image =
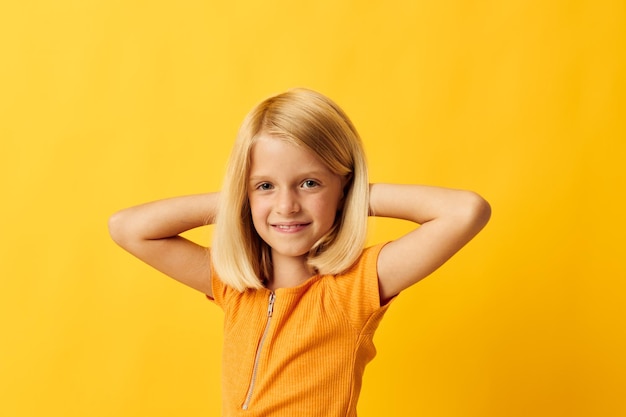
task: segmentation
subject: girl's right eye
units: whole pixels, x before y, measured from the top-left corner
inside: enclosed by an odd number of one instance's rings
[[[257,189],[262,190],[270,190],[274,187],[269,183],[261,183],[257,188]]]

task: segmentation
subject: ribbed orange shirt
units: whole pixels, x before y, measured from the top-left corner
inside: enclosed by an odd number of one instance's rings
[[[376,354],[373,335],[389,304],[380,307],[376,262],[382,245],[365,249],[354,268],[341,275],[314,276],[298,287],[277,289],[273,292],[266,290],[250,290],[240,293],[225,285],[215,275],[212,284],[214,300],[225,312],[224,330],[222,415],[226,417],[239,416],[270,417],[351,417],[356,416],[356,407],[365,366]]]

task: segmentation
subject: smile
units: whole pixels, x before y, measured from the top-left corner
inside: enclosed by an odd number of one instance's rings
[[[272,224],[271,226],[275,229],[282,232],[294,232],[299,231],[303,229],[310,224],[308,223],[304,223],[302,224]]]

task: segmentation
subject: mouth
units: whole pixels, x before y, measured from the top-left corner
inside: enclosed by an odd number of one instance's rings
[[[283,232],[290,233],[299,231],[307,227],[310,223],[290,223],[288,224],[271,224],[271,227],[278,231]]]

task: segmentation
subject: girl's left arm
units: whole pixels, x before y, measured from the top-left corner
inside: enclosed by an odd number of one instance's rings
[[[399,293],[427,276],[438,268],[475,236],[486,224],[490,218],[491,210],[488,202],[475,192],[420,185],[372,184],[370,188],[370,215],[408,220],[417,223],[419,227],[396,240],[389,243],[382,248],[378,260],[378,270],[380,298],[383,303]]]

